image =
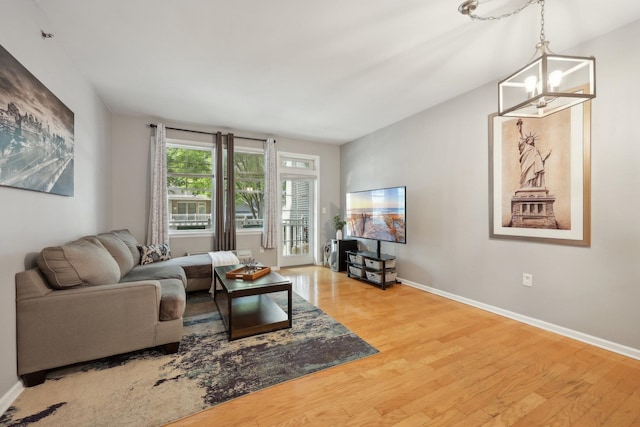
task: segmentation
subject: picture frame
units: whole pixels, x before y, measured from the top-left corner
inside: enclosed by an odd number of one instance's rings
[[[74,113],[41,82],[4,48],[0,44],[0,187],[9,187],[65,196],[74,196]]]
[[[503,117],[495,113],[488,116],[489,140],[489,220],[490,238],[580,246],[591,246],[591,103],[588,101],[542,118],[518,117]]]

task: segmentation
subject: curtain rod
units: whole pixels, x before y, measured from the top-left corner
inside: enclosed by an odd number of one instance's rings
[[[216,135],[216,133],[210,132],[201,131],[185,129],[166,126],[165,125],[165,129],[180,131],[188,132],[193,133],[211,135]],[[266,139],[255,138],[249,137],[245,137],[234,135],[234,138],[249,140],[264,142],[266,142]],[[149,124],[148,126],[152,128],[157,128],[157,124]],[[223,136],[227,136],[227,134],[222,134]]]

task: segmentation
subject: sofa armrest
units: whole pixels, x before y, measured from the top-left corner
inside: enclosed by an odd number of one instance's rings
[[[159,321],[159,314],[161,295],[160,283],[154,280],[142,281],[52,291],[43,296],[20,299],[16,302],[18,354],[18,371],[19,375],[113,355],[156,345],[155,341],[156,327]]]

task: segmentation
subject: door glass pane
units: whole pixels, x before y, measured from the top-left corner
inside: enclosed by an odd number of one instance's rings
[[[282,180],[282,222],[281,226],[282,246],[282,255],[306,255],[310,253],[309,237],[310,237],[311,181],[305,180],[292,179],[292,180]]]
[[[310,170],[314,170],[315,165],[313,159],[306,159],[287,157],[282,157],[280,163],[282,167],[287,168],[299,169]]]

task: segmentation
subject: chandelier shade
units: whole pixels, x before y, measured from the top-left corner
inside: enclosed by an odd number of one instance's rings
[[[569,56],[550,54],[545,51],[540,56],[522,68],[498,83],[499,100],[498,105],[498,114],[502,116],[533,117],[543,117],[561,110],[586,101],[595,98],[596,94],[595,75],[595,57],[587,57]]]
[[[475,20],[488,21],[511,17],[531,5],[537,4],[541,5],[540,34],[540,40],[536,47],[535,59],[525,66],[498,83],[498,115],[503,116],[541,118],[577,104],[596,98],[595,67],[595,60],[594,56],[588,57],[557,55],[549,49],[549,43],[545,38],[544,24],[545,20],[545,0],[527,0],[519,7],[512,11],[499,16],[482,17],[474,13],[480,2],[476,0],[465,0],[458,8],[459,12]]]

